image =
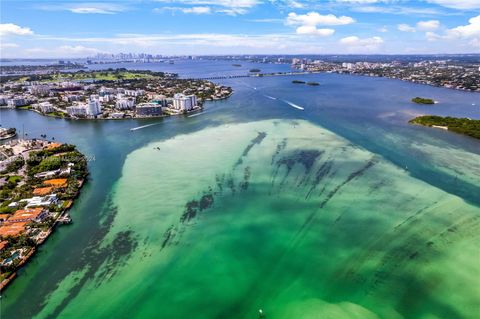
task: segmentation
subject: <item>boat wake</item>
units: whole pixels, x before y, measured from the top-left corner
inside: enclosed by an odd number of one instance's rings
[[[197,113],[189,115],[188,114],[188,118],[195,117],[209,112],[199,112],[201,113]]]
[[[149,127],[160,124],[161,123],[152,123],[154,124],[150,124],[146,125],[133,128],[130,129],[130,131],[134,131]]]
[[[266,97],[273,100],[278,100],[276,99],[278,98],[274,97],[267,95],[263,95]]]
[[[292,107],[300,110],[304,110],[304,108],[298,105],[286,100],[282,100],[286,103]]]

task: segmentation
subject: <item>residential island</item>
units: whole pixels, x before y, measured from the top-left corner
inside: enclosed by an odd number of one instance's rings
[[[417,117],[409,121],[409,123],[422,125],[430,127],[443,129],[466,135],[475,138],[480,139],[480,120],[475,120],[467,118],[463,118],[445,117],[430,115],[426,115]]]
[[[88,173],[86,157],[77,150],[75,146],[40,140],[13,140],[8,143],[0,146],[0,266],[1,271],[0,280],[0,289],[4,288],[15,276],[18,269],[32,256],[36,248],[52,233],[57,223],[68,223],[72,221],[67,213],[83,184]]]
[[[232,88],[226,86],[218,85],[206,80],[184,79],[179,79],[176,74],[148,71],[131,71],[124,69],[108,69],[99,71],[56,72],[56,73],[7,76],[2,77],[2,84],[0,90],[0,107],[32,110],[47,116],[76,119],[114,119],[160,117],[183,114],[200,110],[202,109],[204,101],[225,99],[233,93]]]

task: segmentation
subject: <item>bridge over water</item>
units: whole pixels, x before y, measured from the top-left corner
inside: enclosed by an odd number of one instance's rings
[[[238,78],[259,77],[281,76],[285,76],[304,75],[310,74],[323,73],[318,71],[313,72],[307,71],[309,72],[305,71],[303,72],[289,72],[267,73],[255,73],[251,74],[235,75],[209,76],[211,77],[188,78],[188,80],[210,80],[231,79]]]

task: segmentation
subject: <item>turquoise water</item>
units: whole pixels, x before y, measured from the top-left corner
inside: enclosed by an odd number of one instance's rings
[[[2,297],[2,318],[258,318],[258,310],[263,309],[268,318],[476,318],[480,300],[479,281],[480,145],[478,141],[451,133],[405,124],[410,117],[423,112],[480,118],[479,109],[472,106],[478,95],[390,80],[336,75],[316,75],[303,78],[320,82],[320,87],[294,86],[290,78],[239,79],[226,82],[234,87],[236,94],[226,101],[208,104],[206,112],[198,116],[155,120],[111,122],[73,122],[44,118],[29,112],[0,111],[1,125],[25,126],[29,136],[44,134],[76,144],[91,159],[91,176],[72,212],[74,223],[71,227],[62,227],[50,238]],[[441,102],[433,109],[409,104],[408,99],[417,96],[429,96]],[[160,124],[131,132],[129,128],[160,122]],[[302,107],[304,111],[291,107],[285,100]]]

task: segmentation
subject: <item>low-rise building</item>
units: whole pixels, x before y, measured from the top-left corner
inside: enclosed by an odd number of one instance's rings
[[[136,90],[125,90],[124,93],[126,96],[131,96],[135,97],[144,95],[146,91],[138,89]]]
[[[30,94],[36,95],[39,96],[47,96],[50,94],[51,90],[50,86],[48,85],[31,85],[28,90]]]
[[[82,98],[78,95],[74,94],[67,94],[62,96],[62,100],[66,102],[71,102],[80,101],[81,99]]]
[[[131,98],[120,98],[122,99],[117,99],[115,107],[120,110],[122,110],[133,109],[135,105],[135,99]]]
[[[26,99],[22,97],[17,97],[15,98],[10,99],[7,101],[7,105],[12,108],[23,106],[25,106],[29,104],[29,101]]]
[[[42,103],[35,104],[34,107],[37,110],[41,112],[47,114],[45,113],[50,113],[54,111],[54,109],[53,105],[49,102],[40,102]]]
[[[136,112],[137,116],[158,116],[162,115],[162,106],[158,104],[154,103],[141,103],[136,106]]]
[[[87,115],[87,105],[85,104],[74,104],[74,105],[67,107],[66,110],[69,115],[75,117],[86,117]]]

